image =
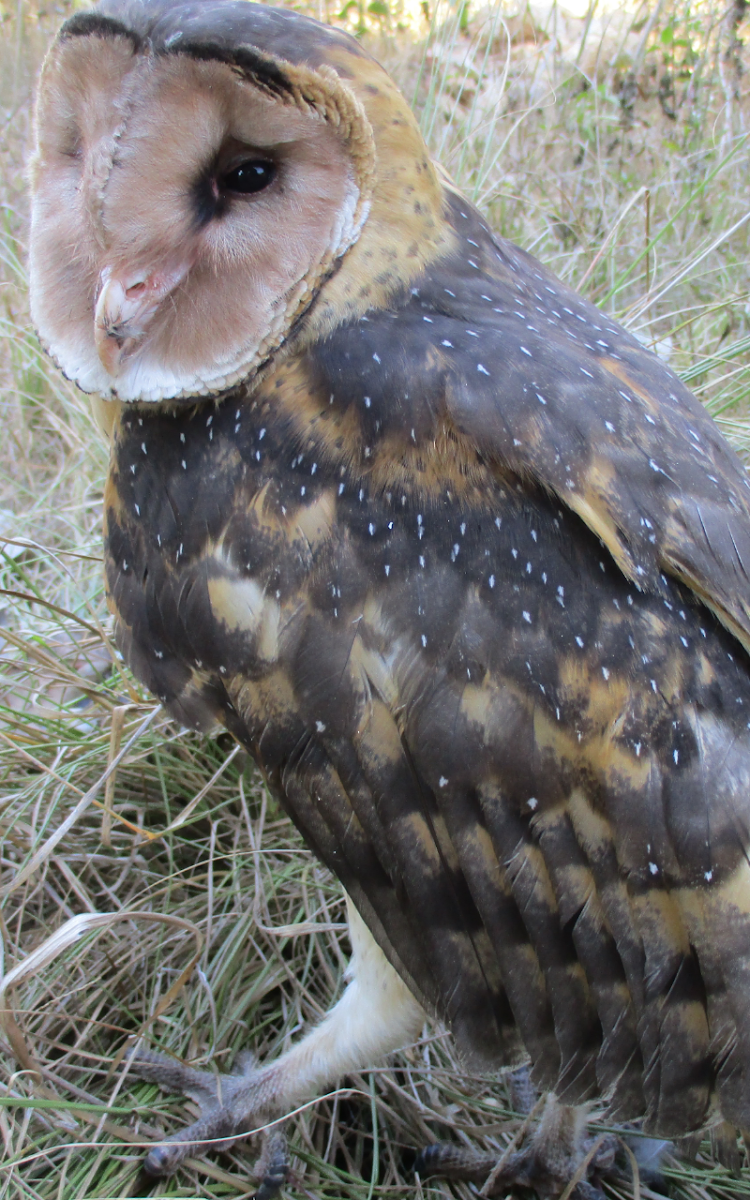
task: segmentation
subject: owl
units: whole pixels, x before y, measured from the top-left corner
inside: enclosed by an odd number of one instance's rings
[[[215,1139],[248,1133],[414,1038],[426,1013],[446,1023],[467,1063],[489,1071],[528,1061],[535,1086],[556,1096],[544,1112],[602,1097],[611,1121],[645,1117],[645,1127],[669,1138],[723,1119],[750,1131],[750,487],[742,466],[704,410],[669,369],[615,323],[498,235],[430,159],[411,111],[386,73],[354,39],[294,12],[235,0],[105,0],[65,22],[40,75],[32,172],[31,310],[42,343],[64,374],[92,397],[112,443],[103,519],[107,595],[125,660],[179,722],[205,729],[220,722],[247,749],[309,846],[340,880],[348,897],[353,956],[348,987],[322,1023],[277,1060],[221,1079],[144,1052],[135,1063],[141,1074],[199,1098],[204,1116],[151,1152],[146,1168],[164,1174]],[[283,1156],[272,1151],[266,1189],[283,1177]]]

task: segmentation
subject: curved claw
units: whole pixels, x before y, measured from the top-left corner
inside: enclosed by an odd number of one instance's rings
[[[148,1175],[155,1178],[171,1175],[186,1158],[201,1153],[220,1142],[222,1148],[227,1149],[239,1138],[246,1135],[248,1131],[240,1128],[231,1107],[227,1105],[218,1107],[189,1126],[179,1131],[151,1149],[143,1164],[143,1168]]]
[[[262,1155],[256,1166],[256,1172],[262,1176],[262,1181],[252,1200],[272,1200],[278,1193],[288,1178],[290,1167],[287,1139],[284,1127],[280,1126],[270,1132],[266,1139]]]

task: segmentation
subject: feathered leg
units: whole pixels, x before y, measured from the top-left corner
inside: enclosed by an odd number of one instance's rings
[[[153,1148],[143,1166],[150,1176],[170,1175],[188,1155],[199,1154],[221,1141],[225,1146],[286,1116],[300,1104],[326,1091],[344,1075],[365,1069],[415,1038],[424,1020],[424,1012],[389,963],[350,901],[347,910],[353,951],[349,969],[349,981],[343,996],[316,1028],[277,1059],[260,1067],[247,1061],[239,1072],[222,1075],[190,1068],[165,1055],[139,1050],[130,1058],[131,1069],[142,1078],[156,1083],[163,1089],[188,1095],[200,1105],[201,1115],[197,1121]],[[272,1187],[271,1178],[282,1174],[281,1145],[268,1150],[269,1162],[263,1186]]]

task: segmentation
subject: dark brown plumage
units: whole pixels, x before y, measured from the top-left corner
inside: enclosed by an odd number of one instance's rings
[[[668,1137],[702,1127],[717,1114],[750,1129],[750,730],[750,494],[743,468],[703,409],[671,372],[612,321],[549,275],[533,258],[499,238],[429,162],[407,106],[383,72],[351,39],[292,13],[222,0],[199,5],[107,1],[65,25],[57,55],[77,39],[126,41],[132,60],[220,63],[280,106],[331,79],[350,96],[359,163],[369,128],[373,154],[358,175],[362,225],[334,255],[240,382],[208,399],[179,387],[156,404],[118,402],[117,374],[111,384],[112,460],[105,501],[106,580],[121,647],[135,672],[181,721],[206,727],[218,719],[249,749],[308,843],[339,878],[392,966],[422,1006],[446,1021],[468,1058],[488,1068],[531,1059],[535,1081],[571,1104],[602,1094],[616,1119],[646,1115],[648,1127]],[[43,151],[35,166],[38,193],[47,187]],[[136,143],[124,119],[121,154]],[[181,282],[169,296],[179,323]],[[148,330],[131,353],[147,354]]]

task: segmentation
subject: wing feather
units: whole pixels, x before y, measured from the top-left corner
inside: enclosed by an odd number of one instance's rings
[[[662,572],[675,577],[695,591],[747,650],[750,646],[750,603],[746,565],[750,563],[750,483],[741,462],[722,437],[708,413],[670,369],[617,324],[544,270],[532,257],[491,234],[475,215],[471,231],[482,275],[475,280],[452,259],[432,268],[431,288],[422,289],[420,302],[427,306],[440,289],[443,270],[460,298],[451,314],[466,321],[481,340],[458,342],[442,352],[446,371],[446,405],[459,430],[474,439],[483,454],[552,491],[598,535],[626,576],[640,588],[663,594]],[[480,302],[490,283],[491,307]]]

